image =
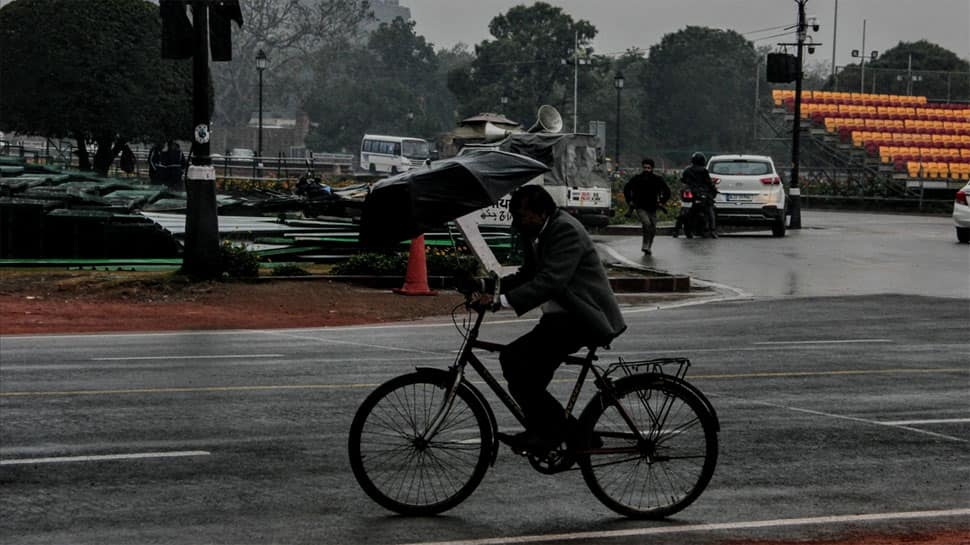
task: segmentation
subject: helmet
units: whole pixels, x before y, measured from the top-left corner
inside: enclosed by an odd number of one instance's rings
[[[699,152],[694,152],[691,157],[690,161],[692,165],[705,166],[707,161],[703,153]]]

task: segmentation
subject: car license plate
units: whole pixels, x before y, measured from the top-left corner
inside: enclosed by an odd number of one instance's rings
[[[752,200],[750,195],[742,194],[733,194],[729,193],[725,195],[726,201],[731,202],[747,202]]]

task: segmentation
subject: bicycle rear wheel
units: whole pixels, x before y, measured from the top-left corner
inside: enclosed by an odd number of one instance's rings
[[[448,386],[447,379],[438,380],[433,376],[417,373],[395,378],[379,387],[365,399],[356,414],[351,427],[348,446],[351,466],[358,482],[370,498],[390,510],[407,515],[428,515],[443,512],[458,504],[470,495],[481,481],[488,467],[492,432],[486,409],[468,388],[461,386],[448,413],[437,432],[431,438],[423,436],[444,402]]]
[[[676,382],[648,375],[639,375],[619,380],[614,385],[616,401],[600,392],[589,404],[580,419],[590,447],[581,452],[579,462],[584,479],[594,495],[609,508],[625,516],[636,518],[663,518],[684,509],[700,495],[714,474],[718,452],[716,419],[697,396]],[[632,419],[635,428],[631,429],[618,406]]]

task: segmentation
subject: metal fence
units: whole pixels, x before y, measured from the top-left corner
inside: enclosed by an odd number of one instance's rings
[[[929,100],[935,102],[954,102],[963,103],[970,102],[970,72],[902,69],[893,69],[865,66],[863,75],[859,65],[848,65],[843,67],[836,67],[836,77],[832,82],[834,91],[924,96]],[[860,81],[860,76],[864,77],[864,81]]]
[[[355,156],[350,154],[316,153],[308,151],[305,157],[289,157],[284,155],[255,157],[235,157],[213,154],[212,163],[216,170],[217,178],[234,179],[263,179],[267,178],[288,179],[297,178],[309,168],[322,175],[341,176],[353,176],[355,172]],[[26,162],[53,166],[65,169],[78,168],[79,164],[76,145],[65,140],[29,138],[21,140],[0,140],[0,155],[20,157]],[[108,174],[119,177],[129,176],[148,177],[148,147],[131,146],[136,159],[134,172],[130,174],[123,172],[120,165],[120,156],[115,158]],[[92,158],[97,147],[87,150]]]

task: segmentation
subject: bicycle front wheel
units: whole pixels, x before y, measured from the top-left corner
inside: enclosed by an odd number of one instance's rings
[[[492,432],[486,409],[468,387],[460,386],[450,409],[436,433],[427,437],[426,432],[446,400],[447,380],[418,373],[395,378],[379,387],[367,397],[355,415],[349,437],[349,456],[354,475],[366,494],[385,508],[406,515],[428,515],[442,512],[455,506],[469,496],[481,481],[488,467]]]
[[[701,494],[713,475],[718,454],[717,423],[704,404],[696,395],[676,382],[642,374],[619,380],[614,384],[615,400],[601,393],[590,402],[580,419],[589,445],[581,454],[579,462],[584,479],[592,492],[604,505],[625,516],[636,518],[661,518],[669,516],[687,507]]]

